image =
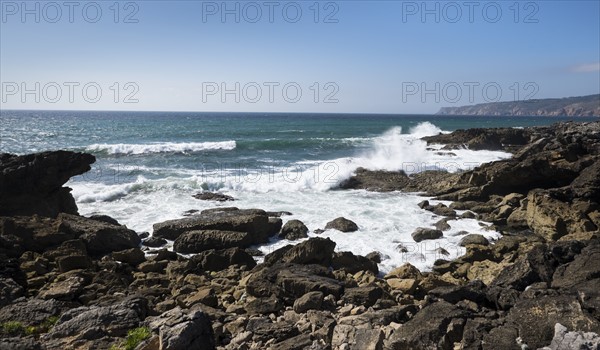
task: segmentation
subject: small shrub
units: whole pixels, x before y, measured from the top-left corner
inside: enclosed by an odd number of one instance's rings
[[[21,322],[13,321],[10,321],[2,323],[2,332],[8,335],[12,336],[16,336],[21,335],[25,333],[25,329],[22,323]]]
[[[143,341],[151,336],[151,333],[148,327],[139,327],[129,331],[124,345],[125,350],[133,350]]]

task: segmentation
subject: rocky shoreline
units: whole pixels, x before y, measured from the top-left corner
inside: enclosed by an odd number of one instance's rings
[[[179,219],[155,224],[152,237],[136,233],[107,216],[80,217],[69,189],[63,186],[70,178],[88,171],[95,160],[92,155],[62,151],[20,156],[0,154],[0,349],[441,349],[599,349],[600,343],[600,123],[560,123],[548,127],[517,129],[473,129],[425,138],[428,143],[445,144],[446,152],[459,147],[511,151],[514,157],[455,174],[432,170],[410,176],[400,172],[357,170],[356,175],[339,185],[341,189],[420,192],[438,199],[452,201],[450,206],[419,203],[420,208],[444,217],[434,228],[420,228],[412,234],[416,242],[442,236],[450,219],[475,218],[489,222],[504,236],[492,243],[482,236],[465,234],[461,242],[467,253],[456,260],[437,259],[431,272],[420,271],[408,263],[382,276],[377,265],[381,257],[376,251],[366,257],[336,251],[334,241],[316,237],[268,253],[258,265],[253,257],[261,253],[251,248],[276,236],[288,239],[306,239],[308,230],[299,220],[282,221],[284,213],[230,207],[210,209]],[[346,232],[356,230],[356,224],[344,218],[334,218],[326,227]],[[200,199],[233,200],[221,195],[204,195]],[[173,251],[163,248],[173,240]]]

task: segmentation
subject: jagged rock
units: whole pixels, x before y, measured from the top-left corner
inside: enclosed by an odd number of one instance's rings
[[[330,266],[331,264],[333,252],[336,244],[328,238],[328,239],[316,237],[293,246],[286,246],[265,256],[265,263],[276,262],[300,264],[319,264],[325,266]]]
[[[327,295],[331,294],[338,299],[341,295],[344,287],[336,280],[328,269],[320,265],[278,264],[271,266],[259,266],[258,271],[253,271],[248,280],[246,286],[246,291],[251,295],[255,297],[268,297],[275,295],[286,303],[286,305],[292,305],[295,300],[300,297],[309,292],[316,291],[320,291]]]
[[[423,277],[420,271],[416,267],[409,263],[406,263],[401,266],[394,269],[384,276],[385,279],[393,278],[406,279],[414,279],[418,280]]]
[[[60,315],[63,312],[70,306],[69,303],[56,300],[56,299],[43,300],[41,299],[32,298],[28,299],[21,299],[11,304],[0,308],[0,324],[9,321],[15,321],[32,326],[36,326],[46,321],[51,317]]]
[[[596,279],[600,277],[600,267],[597,262],[600,257],[600,244],[598,241],[594,241],[580,251],[582,252],[575,256],[572,262],[559,266],[552,277],[552,288],[574,289],[577,290],[579,285],[591,280]],[[558,251],[560,255],[565,256],[564,251]]]
[[[437,239],[443,237],[443,232],[440,230],[420,227],[415,230],[411,235],[413,239],[416,242],[420,242],[424,240],[428,240]]]
[[[151,236],[143,241],[142,242],[143,245],[149,247],[155,248],[164,246],[168,243],[166,239],[158,237]]]
[[[536,282],[550,282],[552,278],[556,264],[553,258],[546,253],[547,246],[542,244],[536,246],[532,249],[524,256],[519,257],[515,263],[503,269],[493,281],[491,285],[494,286],[507,287],[522,291],[528,286]]]
[[[403,189],[410,184],[410,179],[404,172],[370,171],[363,168],[359,168],[355,170],[355,175],[339,184],[340,189],[363,189],[381,192],[397,191]]]
[[[5,277],[0,277],[0,307],[8,305],[18,298],[25,294],[25,289],[11,278]]]
[[[244,265],[248,268],[253,268],[256,264],[255,260],[248,253],[241,249],[237,248],[227,248],[229,249],[217,250],[210,250],[204,251],[192,257],[189,264],[206,271],[220,271],[226,269],[232,265],[237,265],[241,266]]]
[[[437,298],[453,304],[455,304],[462,300],[469,300],[481,304],[486,300],[485,285],[480,281],[474,281],[462,286],[446,286],[438,287],[432,290],[430,290],[428,294]]]
[[[486,246],[489,245],[489,241],[482,235],[478,234],[469,234],[460,239],[459,245],[464,247],[471,244],[480,245]]]
[[[364,305],[365,307],[369,307],[375,304],[377,300],[383,296],[383,291],[380,287],[374,286],[366,286],[364,287],[347,288],[344,292],[344,300],[348,303],[356,305]]]
[[[74,273],[66,273],[58,276],[55,281],[39,292],[39,297],[42,299],[52,299],[69,301],[74,299],[81,294],[86,283],[86,277],[79,274],[75,270]]]
[[[555,323],[554,336],[550,345],[542,348],[539,350],[571,350],[600,348],[600,337],[597,333],[576,331],[570,331],[565,327],[559,323]]]
[[[385,340],[385,348],[396,349],[426,348],[449,349],[453,348],[454,342],[462,340],[462,332],[468,313],[445,301],[439,301],[427,306]]]
[[[159,333],[159,349],[182,350],[211,350],[215,348],[214,337],[210,319],[205,313],[200,310],[193,310],[187,311],[177,307],[147,321],[148,327],[155,333]]]
[[[61,212],[77,214],[77,208],[74,199],[70,193],[71,189],[63,186],[71,177],[82,174],[90,170],[90,165],[95,162],[95,157],[89,154],[64,151],[52,151],[20,156],[4,153],[0,153],[0,216],[32,215],[36,214],[51,217],[55,217]]]
[[[279,237],[283,239],[294,240],[303,238],[307,238],[309,229],[305,226],[303,222],[299,220],[289,220],[281,229]]]
[[[350,252],[335,252],[333,256],[331,264],[334,270],[342,269],[348,273],[354,274],[360,271],[369,271],[376,275],[379,273],[377,263],[365,257],[359,255],[355,255]]]
[[[248,247],[254,243],[250,234],[245,232],[210,230],[200,230],[198,231],[189,231],[182,234],[175,240],[173,248],[176,252],[184,254],[192,254],[199,253],[206,250],[213,249],[223,249],[236,247],[243,248]]]
[[[136,248],[140,245],[141,240],[135,232],[123,226],[119,226],[78,216],[61,213],[57,219],[58,226],[57,231],[67,233],[79,238],[84,242],[89,253],[95,255],[101,255],[132,248]]]
[[[379,252],[374,251],[366,255],[365,258],[366,258],[376,263],[381,263],[383,257],[381,253]]]
[[[73,270],[78,269],[87,269],[92,267],[92,261],[90,257],[86,255],[68,255],[70,256],[65,256],[57,258],[56,261],[60,272],[63,273]]]
[[[532,228],[534,232],[552,241],[556,240],[568,234],[573,234],[596,231],[598,228],[589,218],[586,213],[576,209],[572,204],[560,200],[556,198],[548,191],[537,190],[539,191],[531,191],[528,196],[527,215],[527,220],[528,226]]]
[[[309,310],[320,310],[322,306],[323,302],[324,296],[323,292],[319,291],[309,292],[305,294],[296,300],[293,305],[293,308],[296,313],[305,313]]]
[[[230,201],[234,201],[234,197],[220,193],[210,192],[202,192],[194,195],[192,196],[195,198],[201,200],[209,200],[221,202]]]
[[[284,305],[275,297],[271,297],[267,298],[258,298],[246,304],[245,309],[248,314],[253,315],[259,314],[263,314],[267,315],[271,313],[276,313],[283,309]]]
[[[334,229],[343,232],[353,232],[358,230],[358,225],[352,221],[347,219],[343,217],[339,217],[327,223],[325,227],[326,230],[330,229]]]
[[[148,310],[147,300],[140,298],[130,298],[118,303],[106,306],[102,306],[80,307],[68,310],[62,314],[50,332],[42,336],[42,340],[48,347],[57,348],[61,346],[65,347],[77,340],[88,341],[97,340],[106,336],[117,337],[125,337],[128,331],[139,326],[140,322],[146,318]]]
[[[136,266],[140,264],[145,261],[145,254],[138,248],[133,248],[125,250],[111,253],[114,260],[131,265],[132,266]]]
[[[154,231],[153,236],[173,240],[177,239],[182,233],[190,231],[213,230],[244,232],[248,233],[250,237],[250,241],[256,244],[261,243],[266,243],[271,235],[278,233],[272,231],[273,227],[269,223],[269,218],[264,210],[252,209],[241,210],[234,208],[227,210],[220,208],[220,210],[203,211],[200,215],[196,215],[181,219],[171,220],[160,223],[154,224]]]

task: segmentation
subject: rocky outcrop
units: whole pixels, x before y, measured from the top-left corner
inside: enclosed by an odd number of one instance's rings
[[[4,153],[0,154],[0,216],[29,215],[38,215],[50,217],[55,217],[61,212],[77,214],[77,207],[69,189],[63,186],[71,177],[82,174],[90,170],[90,165],[95,162],[95,157],[89,154],[64,151],[52,151],[20,156]]]
[[[309,230],[304,223],[299,220],[289,220],[281,229],[279,236],[281,239],[295,240],[308,237],[308,232]]]
[[[353,232],[358,230],[358,225],[354,222],[343,217],[339,217],[331,221],[326,224],[325,229],[334,229],[343,232]]]

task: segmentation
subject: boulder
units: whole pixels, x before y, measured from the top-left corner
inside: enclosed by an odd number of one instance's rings
[[[192,257],[188,264],[192,266],[195,270],[199,268],[205,271],[220,271],[226,269],[232,265],[237,265],[241,266],[244,265],[248,268],[253,268],[256,264],[255,260],[245,251],[239,248],[227,248],[229,249],[217,250],[212,249],[210,250],[204,251]]]
[[[350,252],[335,252],[333,256],[331,264],[334,270],[343,270],[350,274],[354,274],[360,271],[367,271],[372,272],[375,276],[379,272],[377,263],[365,257],[359,255],[355,255]]]
[[[211,350],[215,348],[215,344],[213,331],[210,319],[205,313],[200,310],[184,310],[177,307],[147,321],[147,323],[152,332],[159,334],[159,349],[182,350]]]
[[[142,245],[149,247],[154,248],[162,247],[168,243],[166,239],[152,236],[142,241]]]
[[[309,310],[320,310],[322,306],[323,302],[324,296],[323,292],[319,291],[309,292],[305,294],[296,300],[293,305],[293,310],[297,313],[305,313]]]
[[[12,303],[16,299],[24,295],[25,293],[25,289],[11,278],[0,276],[0,307],[3,307]]]
[[[177,239],[183,232],[193,231],[212,230],[227,231],[246,232],[250,236],[249,240],[255,244],[264,243],[268,241],[269,237],[277,233],[272,231],[273,226],[269,224],[269,218],[264,210],[252,209],[240,210],[236,208],[232,208],[228,210],[221,209],[217,210],[204,211],[200,214],[181,219],[171,220],[155,224],[153,236],[173,240]]]
[[[304,225],[304,223],[299,220],[289,220],[281,229],[279,236],[281,239],[295,240],[308,237],[308,233],[309,229]]]
[[[57,231],[69,234],[79,238],[85,243],[88,252],[93,255],[101,255],[132,248],[136,248],[140,245],[141,240],[135,232],[126,228],[125,226],[120,226],[69,214],[62,213],[58,215],[57,222],[58,226]]]
[[[128,331],[139,326],[141,322],[146,318],[148,310],[147,300],[140,298],[128,298],[121,302],[106,306],[98,306],[80,307],[68,310],[62,314],[52,329],[46,334],[41,337],[42,341],[49,347],[56,348],[60,346],[66,347],[76,340],[81,340],[86,341],[100,339],[107,336],[112,337],[125,337]]]
[[[53,151],[19,156],[0,152],[0,216],[32,215],[36,214],[49,217],[55,217],[61,212],[77,214],[77,208],[74,199],[70,193],[71,189],[63,186],[71,177],[85,173],[91,169],[90,165],[95,162],[95,157],[89,154],[66,151]]]
[[[294,246],[287,246],[265,256],[265,262],[276,262],[300,264],[319,264],[325,266],[330,266],[334,250],[336,244],[328,238],[328,239],[316,237],[305,241]]]
[[[146,261],[145,254],[138,248],[132,248],[130,249],[124,250],[112,253],[113,259],[120,262],[128,264],[135,267],[145,261]]]
[[[254,243],[250,234],[245,232],[210,230],[199,230],[197,231],[189,231],[182,234],[175,240],[173,248],[176,252],[184,254],[193,254],[212,249],[223,249],[236,247],[243,248],[248,247]]]
[[[222,194],[223,193],[207,192],[202,192],[194,195],[192,196],[195,198],[201,200],[208,200],[221,202],[230,201],[234,201],[234,198],[228,195]]]
[[[411,235],[415,242],[420,242],[424,240],[429,240],[438,239],[442,237],[443,237],[443,233],[441,230],[428,228],[424,228],[420,227],[415,230]]]
[[[344,292],[343,298],[347,303],[357,305],[363,305],[367,307],[373,306],[383,295],[383,291],[380,287],[376,286],[366,286],[364,287],[347,288]]]
[[[485,246],[489,245],[489,242],[483,235],[479,234],[469,234],[465,236],[459,241],[459,245],[463,247],[474,244],[475,245],[481,245]]]
[[[339,217],[331,221],[326,224],[325,229],[334,229],[343,232],[353,232],[358,230],[358,225],[352,221],[347,219],[343,217]]]
[[[284,306],[277,298],[273,297],[267,298],[258,298],[253,300],[246,304],[245,308],[246,312],[250,315],[264,314],[267,315],[272,313],[276,313],[282,310]]]

